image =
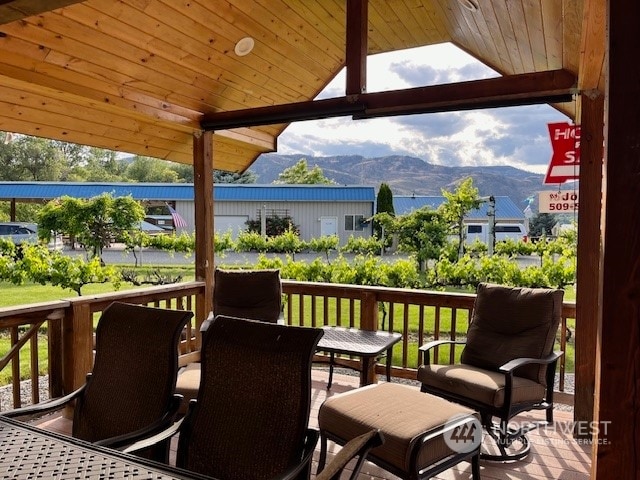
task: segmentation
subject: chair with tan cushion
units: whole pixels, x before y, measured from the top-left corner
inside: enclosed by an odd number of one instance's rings
[[[510,429],[508,423],[515,415],[528,410],[546,410],[546,421],[553,422],[553,387],[556,362],[563,352],[552,352],[561,316],[564,291],[555,289],[521,288],[481,283],[478,288],[466,342],[459,363],[452,365],[439,365],[430,358],[430,350],[439,345],[465,342],[433,341],[419,348],[425,352],[424,364],[419,367],[417,377],[422,384],[421,390],[475,409],[481,413],[483,425],[496,442],[499,453],[481,455],[486,459],[500,461],[522,459],[529,453],[529,445],[525,434],[533,425]],[[494,425],[494,416],[500,421]]]
[[[251,270],[231,270],[215,269],[214,275],[213,310],[211,317],[222,315],[255,320],[271,323],[277,323],[282,314],[282,290],[279,270],[275,269]],[[177,393],[182,394],[185,400],[181,405],[179,413],[184,415],[190,400],[196,398],[200,382],[200,363],[192,363],[179,370],[176,388]],[[206,321],[202,328],[206,328]]]
[[[96,337],[96,352],[93,370],[82,387],[64,397],[3,413],[11,417],[33,416],[57,410],[75,401],[72,431],[73,437],[114,448],[125,446],[164,429],[172,423],[183,397],[174,394],[178,364],[178,345],[180,336],[186,323],[193,315],[192,311],[172,310],[114,302],[103,311],[97,326]],[[159,460],[167,460],[169,443],[167,442],[145,453]]]

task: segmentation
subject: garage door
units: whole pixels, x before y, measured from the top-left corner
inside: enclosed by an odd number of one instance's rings
[[[223,234],[230,231],[233,239],[237,238],[239,232],[246,230],[247,226],[246,223],[250,217],[246,216],[234,216],[216,215],[214,218],[214,229],[216,233]]]

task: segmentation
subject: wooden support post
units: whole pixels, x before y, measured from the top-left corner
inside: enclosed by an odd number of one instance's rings
[[[49,396],[52,398],[63,396],[64,392],[63,373],[63,356],[65,353],[63,341],[63,323],[65,310],[61,309],[54,312],[47,317],[47,335],[49,347],[48,365],[49,377]]]
[[[86,382],[86,375],[93,369],[93,320],[89,304],[77,302],[72,304],[63,320],[63,330],[62,334],[63,354],[62,360],[64,393],[68,394],[80,387]],[[72,408],[65,408],[64,415],[70,418],[72,414]]]
[[[596,333],[601,310],[599,286],[600,270],[601,240],[600,226],[601,218],[602,166],[604,125],[604,95],[596,91],[583,93],[581,97],[581,140],[580,178],[580,197],[578,217],[576,329],[575,342],[575,360],[574,437],[591,439],[591,429],[583,427],[593,420],[595,383]]]
[[[373,293],[366,293],[362,299],[360,309],[361,309],[360,328],[366,330],[374,331],[378,329],[378,305],[377,296]],[[375,361],[367,362],[362,362],[362,374],[366,384],[377,383],[377,377],[375,373]]]
[[[196,233],[195,260],[195,274],[196,280],[205,282],[204,294],[197,297],[196,302],[196,324],[198,329],[212,309],[213,303],[213,275],[214,267],[213,244],[213,181],[212,150],[213,132],[201,132],[193,137],[195,221]],[[201,336],[197,333],[197,348],[200,347]]]
[[[637,478],[640,471],[640,402],[638,398],[638,380],[640,376],[640,201],[638,148],[640,137],[637,121],[640,116],[640,64],[636,57],[638,31],[636,22],[629,20],[640,18],[640,4],[634,0],[608,0],[609,23],[606,122],[603,211],[604,221],[602,287],[602,318],[598,334],[599,353],[596,366],[596,395],[595,418],[597,429],[593,446],[591,477],[600,480]]]
[[[368,50],[368,0],[347,0],[346,7],[346,95],[356,95],[366,92],[366,65]]]

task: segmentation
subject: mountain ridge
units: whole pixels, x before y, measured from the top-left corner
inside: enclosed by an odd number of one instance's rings
[[[257,182],[262,184],[273,183],[283,170],[295,164],[302,159],[306,159],[310,169],[316,165],[321,169],[326,177],[342,185],[370,185],[378,189],[381,183],[386,183],[396,196],[417,195],[422,196],[441,195],[443,189],[453,191],[461,180],[471,176],[480,196],[508,196],[524,209],[528,198],[532,197],[537,200],[537,193],[549,188],[543,184],[544,175],[530,172],[508,166],[477,166],[453,167],[431,164],[417,157],[401,155],[393,155],[378,157],[364,157],[360,155],[346,155],[318,157],[300,154],[286,155],[271,153],[260,156],[249,170],[257,175]]]

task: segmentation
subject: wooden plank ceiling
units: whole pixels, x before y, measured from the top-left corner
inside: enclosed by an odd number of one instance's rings
[[[0,0],[0,130],[28,134],[186,163],[192,163],[192,137],[201,130],[200,119],[216,113],[312,100],[345,65],[345,0],[91,0],[77,3],[69,0]],[[368,54],[373,54],[450,41],[504,75],[509,75],[565,69],[580,79],[579,69],[590,71],[588,88],[602,88],[602,53],[580,58],[580,47],[599,38],[583,30],[583,24],[604,31],[603,23],[583,18],[588,13],[596,16],[598,8],[586,8],[582,0],[500,0],[496,1],[422,0],[369,0]],[[247,127],[215,132],[214,139],[214,168],[235,171],[245,171],[260,153],[275,150],[277,137],[286,124]],[[238,56],[233,48],[244,36],[254,38],[255,46],[247,56]],[[573,102],[556,106],[572,116],[575,106]],[[480,5],[475,11],[462,3]],[[584,0],[585,5],[596,5],[596,0]]]

